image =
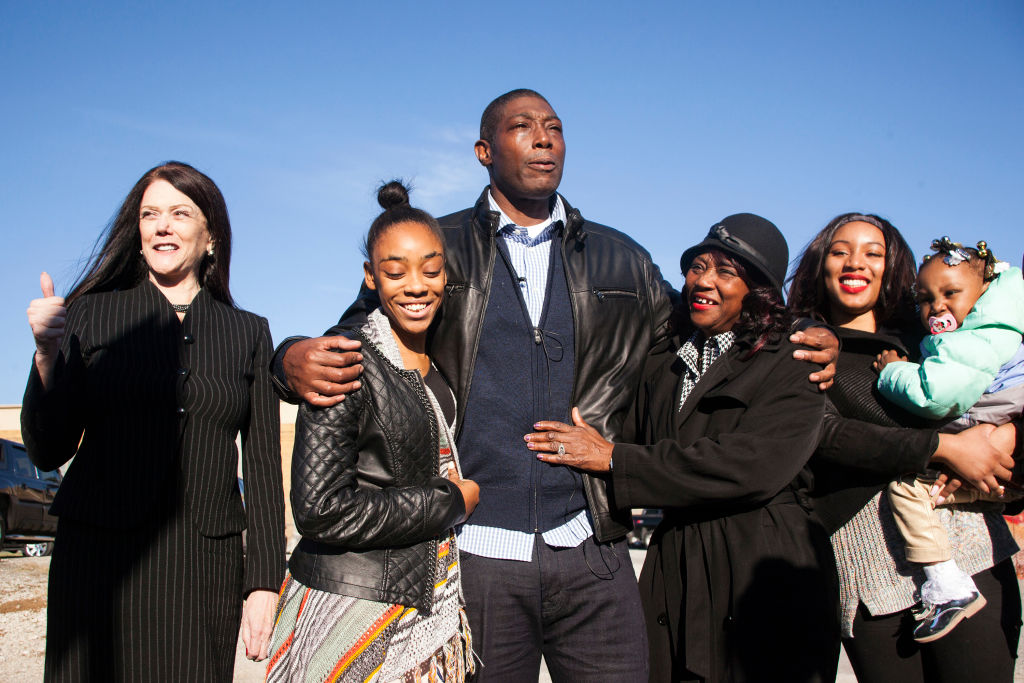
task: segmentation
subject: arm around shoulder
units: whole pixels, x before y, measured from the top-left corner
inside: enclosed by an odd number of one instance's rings
[[[345,335],[366,321],[366,315],[377,306],[376,294],[363,285],[358,298],[343,315],[339,323],[330,328],[322,337],[313,339],[300,336],[286,338],[277,349],[270,365],[274,388],[280,398],[290,404],[305,400],[323,408],[343,401],[346,395],[359,387],[358,379],[361,369],[358,364],[361,360],[358,341],[348,339]]]

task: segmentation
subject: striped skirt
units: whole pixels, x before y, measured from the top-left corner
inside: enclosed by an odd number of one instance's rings
[[[414,608],[350,597],[307,587],[288,575],[282,587],[271,647],[266,679],[269,683],[328,682],[428,682],[460,683],[475,670],[469,627],[462,602],[457,551],[453,535],[439,545],[433,609],[428,615]]]
[[[64,518],[60,518],[49,575],[46,654],[44,680],[50,683],[90,681],[118,682],[175,681],[231,682],[241,614],[244,563],[240,533],[222,538],[207,538],[198,532],[184,511],[176,508],[138,529],[108,529]]]

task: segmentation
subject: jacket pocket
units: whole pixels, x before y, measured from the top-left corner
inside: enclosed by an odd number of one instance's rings
[[[600,303],[615,300],[638,300],[639,296],[635,290],[623,288],[606,288],[594,287],[591,291]]]

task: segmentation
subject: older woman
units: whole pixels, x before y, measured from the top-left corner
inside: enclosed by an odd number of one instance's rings
[[[835,384],[830,390],[822,442],[813,460],[815,509],[832,536],[840,585],[843,641],[859,681],[1008,681],[1012,678],[1020,624],[1020,597],[1009,556],[1017,549],[996,504],[945,507],[938,513],[951,541],[955,562],[973,576],[991,605],[941,639],[924,645],[913,641],[915,592],[924,579],[919,565],[909,565],[888,501],[881,493],[888,482],[902,474],[923,472],[928,467],[946,466],[965,479],[990,489],[998,486],[995,476],[1010,477],[1012,443],[990,442],[991,425],[980,425],[959,434],[938,434],[932,425],[886,401],[876,389],[877,374],[871,368],[877,354],[889,348],[914,355],[920,334],[913,308],[914,259],[902,236],[890,222],[876,215],[848,213],[835,217],[808,245],[792,278],[789,303],[795,314],[815,317],[835,325],[843,344]]]
[[[231,234],[224,198],[212,180],[187,164],[169,162],[148,171],[129,192],[107,233],[105,243],[67,299],[54,296],[50,276],[42,275],[43,298],[32,301],[27,314],[37,344],[22,411],[22,431],[31,459],[43,470],[55,469],[74,456],[51,510],[60,520],[50,569],[45,674],[46,681],[180,680],[231,681],[239,623],[250,659],[266,657],[278,587],[283,577],[283,518],[278,409],[267,371],[271,344],[267,320],[235,308],[228,286]],[[242,436],[246,506],[239,495],[235,438]],[[247,554],[243,556],[242,529],[248,529]]]
[[[739,214],[722,219],[701,243],[685,251],[680,262],[686,280],[674,338],[649,355],[636,407],[633,440],[642,445],[607,442],[574,413],[575,426],[543,421],[525,439],[541,460],[609,474],[616,506],[664,508],[665,518],[654,534],[640,580],[650,644],[651,681],[833,680],[838,656],[838,630],[834,610],[833,564],[826,534],[810,515],[805,494],[805,468],[818,439],[825,398],[806,379],[806,364],[793,359],[793,344],[786,338],[791,322],[782,305],[781,285],[789,259],[785,239],[773,224],[757,215]]]

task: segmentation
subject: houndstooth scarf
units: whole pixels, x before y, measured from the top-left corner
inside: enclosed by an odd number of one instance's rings
[[[698,331],[693,333],[676,353],[682,359],[686,367],[686,371],[682,379],[682,389],[678,409],[681,410],[685,401],[696,385],[700,378],[717,359],[726,353],[735,341],[735,334],[731,331],[724,332],[707,339],[703,344],[703,349],[699,345],[704,333]]]

